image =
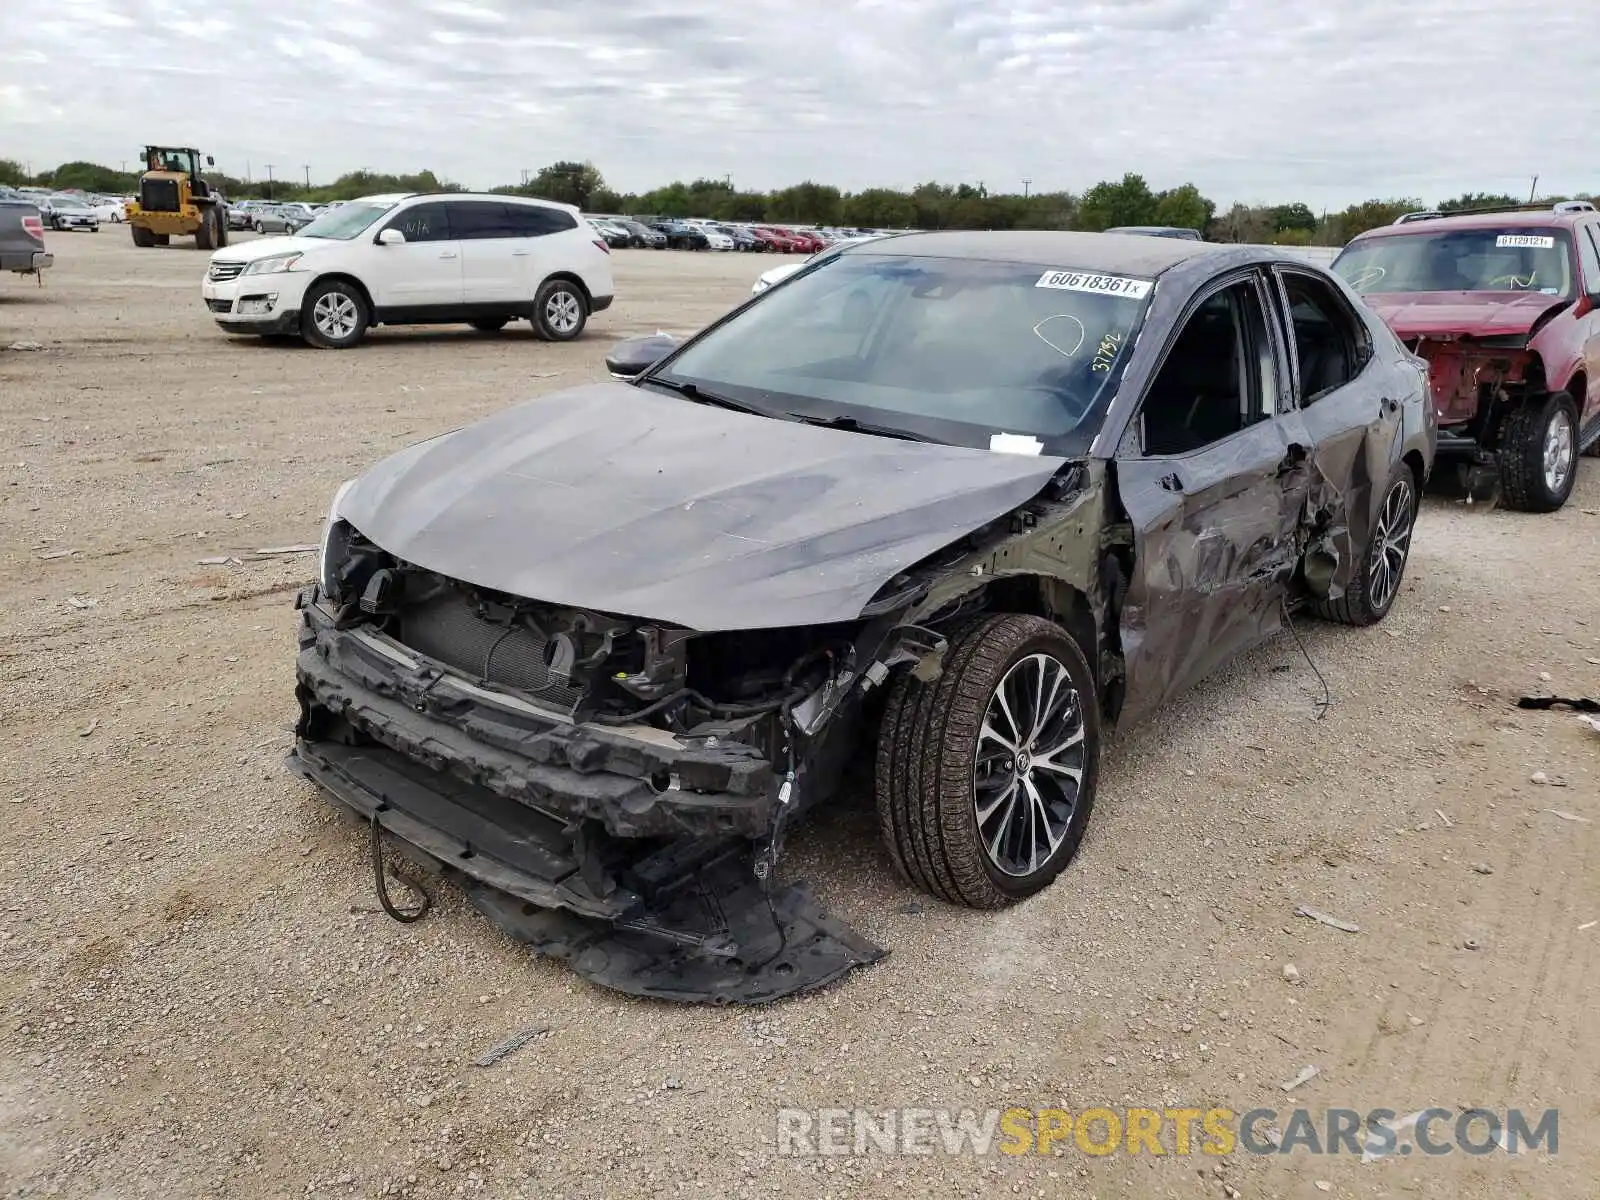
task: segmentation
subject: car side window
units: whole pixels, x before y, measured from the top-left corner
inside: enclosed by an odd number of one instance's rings
[[[404,234],[407,242],[430,242],[451,240],[451,233],[447,215],[447,206],[442,203],[427,203],[408,208],[391,219],[385,227],[397,229]]]
[[[1154,455],[1186,454],[1223,439],[1274,413],[1277,403],[1276,372],[1261,294],[1253,277],[1215,291],[1194,310],[1172,344],[1145,397],[1141,411],[1143,452]]]
[[[1303,406],[1350,382],[1365,364],[1367,340],[1361,335],[1359,319],[1330,284],[1314,276],[1293,271],[1280,271],[1279,276],[1285,292],[1299,372],[1299,403]]]
[[[577,228],[577,221],[571,214],[562,210],[532,205],[508,205],[510,217],[516,232],[511,236],[536,237]]]
[[[1583,292],[1592,295],[1600,291],[1600,226],[1592,223],[1575,231],[1583,276]]]
[[[508,238],[518,236],[510,214],[510,205],[487,201],[461,201],[448,204],[448,222],[452,240],[478,240]]]

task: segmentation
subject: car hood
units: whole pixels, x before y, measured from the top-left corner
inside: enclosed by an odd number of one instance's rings
[[[1545,312],[1567,305],[1571,300],[1536,292],[1367,293],[1362,299],[1402,338],[1448,335],[1468,335],[1476,337],[1526,335]]]
[[[1042,489],[1065,460],[911,442],[738,413],[629,385],[602,382],[543,397],[396,454],[358,479],[341,500],[339,514],[374,543],[406,562],[489,589],[544,602],[652,619],[705,631],[821,624],[855,619],[877,591],[904,569],[1026,502]]]
[[[299,237],[290,235],[256,240],[231,245],[214,253],[211,259],[232,262],[251,262],[259,259],[297,252],[314,252],[331,247],[347,245],[347,242],[333,239]],[[251,211],[250,217],[271,215]]]

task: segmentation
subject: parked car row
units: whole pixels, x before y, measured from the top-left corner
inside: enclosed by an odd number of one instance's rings
[[[591,214],[586,218],[611,248],[641,248],[813,254],[842,242],[889,232],[882,230],[804,227],[718,221],[704,218],[676,218],[652,216],[624,217]]]
[[[252,230],[257,233],[294,233],[308,225],[330,206],[305,204],[300,202],[276,202],[260,200],[245,200],[228,206],[228,223],[231,230]]]

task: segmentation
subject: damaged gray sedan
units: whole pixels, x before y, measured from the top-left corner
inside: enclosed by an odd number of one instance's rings
[[[401,452],[339,490],[328,519],[319,583],[301,594],[296,767],[370,827],[380,890],[385,846],[458,880],[476,905],[511,934],[603,985],[655,998],[754,1003],[820,985],[884,954],[800,886],[779,884],[784,839],[804,811],[839,794],[853,764],[868,767],[887,855],[903,876],[939,899],[985,909],[1013,903],[1048,886],[1076,854],[1094,803],[1102,731],[1140,715],[1278,629],[1298,607],[1355,626],[1381,621],[1397,598],[1436,434],[1424,369],[1337,278],[1264,249],[1070,233],[945,233],[888,238],[826,255],[679,346],[652,339],[620,348],[610,366],[627,379],[558,392]]]

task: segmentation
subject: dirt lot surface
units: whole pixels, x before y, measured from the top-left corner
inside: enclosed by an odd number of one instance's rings
[[[0,278],[0,817],[0,1191],[10,1196],[1241,1196],[1594,1196],[1600,1061],[1593,1002],[1600,988],[1600,740],[1570,714],[1515,710],[1524,692],[1600,696],[1600,463],[1585,460],[1575,499],[1556,516],[1524,516],[1435,497],[1426,504],[1405,591],[1391,619],[1373,631],[1301,626],[1336,701],[1319,722],[1316,681],[1287,636],[1261,649],[1111,745],[1096,816],[1078,863],[1042,897],[1000,914],[952,910],[896,882],[868,811],[831,812],[798,833],[787,866],[893,954],[828,990],[758,1010],[686,1008],[618,998],[514,946],[449,890],[427,921],[404,927],[376,912],[366,840],[282,768],[292,714],[293,589],[313,572],[310,556],[251,560],[253,550],[315,541],[332,489],[386,452],[540,393],[602,377],[601,353],[617,334],[694,328],[740,299],[768,258],[639,252],[615,255],[619,300],[576,345],[550,346],[517,331],[381,330],[356,352],[325,352],[224,337],[197,295],[204,256],[188,248],[136,251],[118,229],[52,237],[58,263],[46,283]],[[778,1157],[777,1107],[1039,1107],[1172,1106],[1292,1109],[1561,1108],[1559,1154],[1403,1158],[1087,1155],[1068,1141],[1058,1155]],[[472,1060],[519,1029],[549,1030],[489,1069]],[[1360,925],[1352,934],[1294,915],[1302,903]],[[1280,1086],[1309,1065],[1322,1073],[1289,1094]]]

